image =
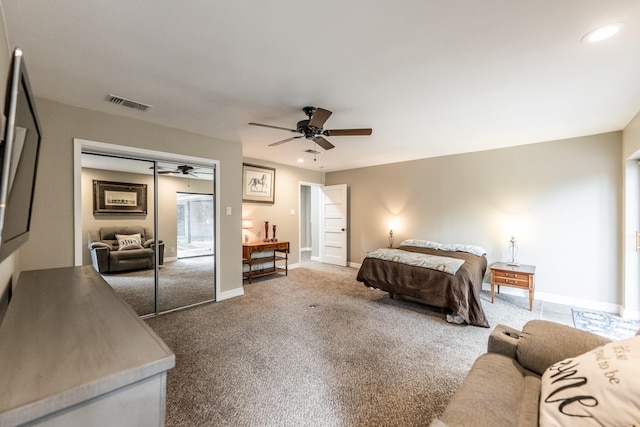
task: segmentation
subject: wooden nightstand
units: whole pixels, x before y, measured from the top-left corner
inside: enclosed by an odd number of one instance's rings
[[[500,291],[500,285],[523,289],[527,289],[529,292],[529,298],[530,312],[532,309],[533,298],[535,285],[534,278],[536,266],[527,265],[513,266],[506,263],[498,262],[490,265],[491,275],[491,301],[494,302],[494,286],[498,286],[498,294]]]

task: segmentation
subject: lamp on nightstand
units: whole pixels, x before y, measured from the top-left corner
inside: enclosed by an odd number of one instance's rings
[[[254,226],[253,223],[252,219],[243,219],[242,222],[242,229],[245,230],[253,229]],[[246,244],[249,240],[249,236],[247,232],[244,237],[244,241]]]
[[[389,248],[393,248],[394,238],[394,234],[393,230],[398,228],[397,227],[397,222],[393,220],[390,220],[388,224],[389,233],[388,236]]]
[[[511,258],[507,265],[514,266],[518,266],[521,264],[516,260],[517,250],[516,238],[515,236],[511,236],[510,241],[510,252]]]

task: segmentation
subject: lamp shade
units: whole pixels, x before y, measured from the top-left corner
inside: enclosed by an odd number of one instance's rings
[[[253,223],[252,219],[243,219],[242,222],[242,229],[253,229],[254,226]]]

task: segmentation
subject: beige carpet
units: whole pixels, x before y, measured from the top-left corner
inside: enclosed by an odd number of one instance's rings
[[[166,311],[214,299],[215,288],[214,261],[213,256],[199,256],[201,257],[183,258],[175,261],[167,262],[160,266],[159,273],[158,306],[160,311]],[[121,297],[140,315],[146,315],[154,312],[155,287],[154,282],[154,270],[139,270],[133,271],[105,274],[101,276],[113,287],[117,294]]]
[[[355,280],[356,269],[319,265],[314,268],[291,269],[288,277],[272,276],[245,286],[245,296],[147,319],[148,323],[176,354],[176,366],[168,375],[167,426],[213,425],[218,426],[424,426],[441,413],[476,357],[486,351],[487,339],[491,329],[446,323],[445,314],[416,303],[389,299],[386,293],[366,288]],[[483,305],[491,325],[505,323],[519,328],[527,321],[540,316],[539,304],[530,313],[526,299],[500,295],[492,305],[488,295],[483,292]]]

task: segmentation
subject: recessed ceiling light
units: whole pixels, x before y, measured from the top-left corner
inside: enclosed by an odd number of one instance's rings
[[[615,23],[603,26],[593,30],[585,35],[582,39],[582,42],[586,42],[590,43],[597,42],[604,40],[613,36],[621,30],[624,25],[621,21],[617,23]]]
[[[298,158],[297,161],[299,163],[303,163],[304,161],[304,159],[300,158]]]

